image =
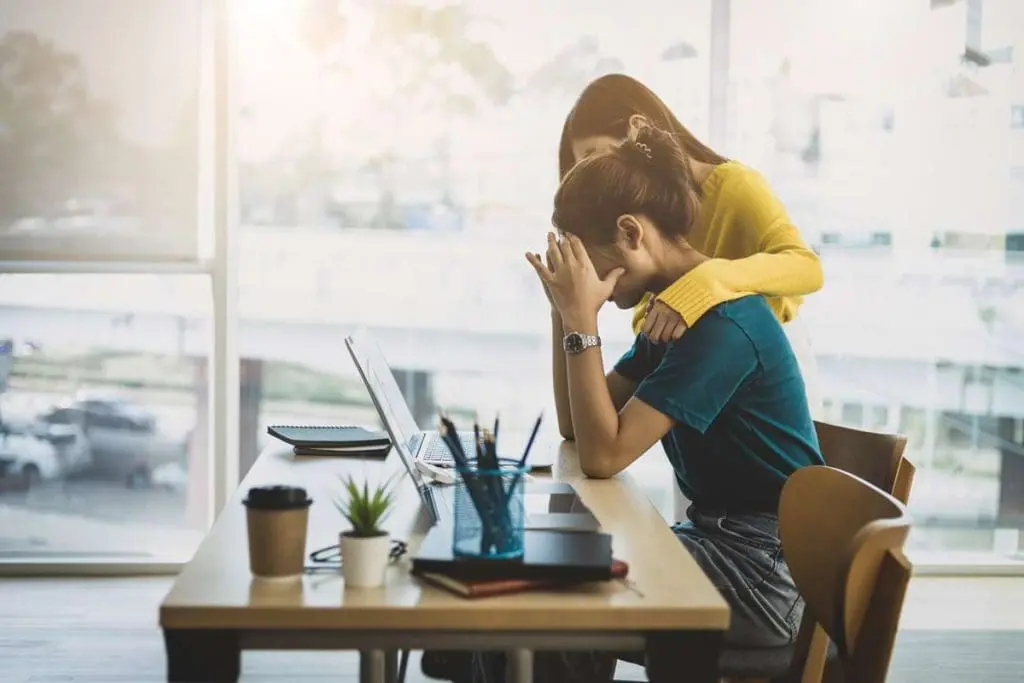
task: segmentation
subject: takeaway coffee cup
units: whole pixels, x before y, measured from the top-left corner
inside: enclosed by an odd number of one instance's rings
[[[304,567],[309,508],[312,502],[305,489],[287,486],[252,487],[243,503],[247,509],[248,541],[250,568],[253,575],[264,578],[289,578],[301,575]]]

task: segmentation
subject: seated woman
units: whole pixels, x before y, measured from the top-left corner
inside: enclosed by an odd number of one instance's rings
[[[553,220],[563,239],[549,233],[547,255],[527,254],[566,333],[563,341],[570,412],[583,471],[591,477],[614,477],[660,440],[673,467],[678,486],[692,503],[686,519],[673,530],[729,604],[732,622],[724,640],[728,646],[761,647],[786,646],[794,641],[804,607],[781,552],[776,511],[784,481],[799,467],[823,463],[796,357],[779,320],[761,295],[746,295],[713,306],[676,341],[655,344],[642,333],[606,377],[597,326],[598,310],[609,300],[624,309],[637,305],[647,292],[659,292],[708,259],[686,241],[699,201],[680,179],[687,159],[670,134],[651,127],[640,127],[632,138],[584,158],[565,176],[556,195]],[[535,656],[535,681],[562,682],[611,680],[615,670],[616,653],[538,652]],[[460,680],[503,680],[502,655],[482,654],[473,659],[429,652],[424,661],[424,673]]]
[[[527,255],[563,325],[569,405],[582,468],[591,477],[610,477],[620,472],[660,440],[671,463],[680,489],[692,503],[687,520],[674,526],[675,533],[731,606],[731,625],[724,642],[729,646],[774,647],[794,642],[803,606],[781,551],[776,510],[783,484],[796,468],[823,463],[797,360],[780,322],[761,295],[742,296],[711,307],[675,342],[655,345],[642,333],[606,377],[597,326],[598,311],[607,300],[624,309],[634,307],[647,292],[660,292],[708,259],[686,241],[700,200],[681,182],[687,158],[669,133],[642,126],[631,139],[582,159],[564,178],[555,198],[553,222],[563,239],[549,233],[547,256]],[[587,662],[566,653],[555,661],[591,672],[600,669],[592,654]],[[541,670],[537,674],[572,681],[572,671],[552,672]]]

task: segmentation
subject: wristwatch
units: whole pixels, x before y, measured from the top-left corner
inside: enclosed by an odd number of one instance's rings
[[[600,336],[578,333],[580,332],[568,332],[563,339],[563,348],[566,353],[573,354],[577,354],[582,352],[589,348],[602,346]]]

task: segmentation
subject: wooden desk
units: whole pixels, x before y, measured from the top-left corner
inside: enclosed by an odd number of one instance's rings
[[[388,678],[387,653],[402,649],[508,650],[512,680],[528,681],[532,650],[648,650],[650,680],[715,681],[720,638],[729,621],[727,605],[628,474],[604,481],[585,479],[579,471],[574,443],[562,443],[552,477],[570,482],[613,539],[613,555],[630,563],[630,587],[621,582],[592,584],[565,590],[534,592],[470,601],[436,589],[410,576],[408,558],[391,566],[384,588],[346,590],[339,573],[309,574],[292,583],[278,584],[253,579],[249,571],[245,511],[240,501],[251,486],[275,483],[303,485],[314,499],[310,515],[308,550],[335,544],[345,522],[329,500],[338,490],[338,475],[350,470],[358,475],[395,464],[337,458],[294,458],[287,447],[273,446],[265,450],[176,581],[160,608],[160,624],[165,634],[169,681],[184,683],[238,680],[242,649],[354,649],[362,652],[362,681]],[[387,525],[393,537],[408,540],[413,550],[421,537],[420,498],[407,478],[398,484],[403,494]]]

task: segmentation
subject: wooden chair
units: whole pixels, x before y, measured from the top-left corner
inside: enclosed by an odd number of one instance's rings
[[[838,652],[836,664],[843,683],[885,683],[912,566],[902,552],[911,524],[904,505],[893,496],[848,473],[828,466],[803,468],[792,475],[784,488],[780,505],[780,536],[793,577],[806,602],[805,617],[790,670],[783,678],[787,681],[807,683],[821,680],[821,670],[806,657],[814,630],[819,624],[835,644]]]
[[[850,473],[891,495],[904,505],[908,503],[916,468],[910,461],[903,457],[907,442],[905,435],[873,432],[815,421],[815,427],[824,461],[828,466]],[[734,683],[762,683],[769,680],[780,681],[793,663],[801,661],[795,648],[779,648],[770,650],[744,649],[730,649],[723,652],[720,668],[723,677]],[[810,643],[803,655],[805,665],[818,673],[804,681],[822,681],[827,661],[836,656],[837,651],[822,628],[808,622],[809,615],[805,614],[800,633],[811,630]]]
[[[782,683],[821,683],[825,659],[815,660],[809,655],[819,628],[835,643],[835,659],[831,663],[829,679],[850,683],[884,683],[887,673],[912,567],[902,550],[911,526],[903,502],[860,478],[831,466],[804,467],[791,475],[784,488],[780,504],[780,537],[794,581],[805,599],[805,613],[795,647],[747,651],[769,657],[758,665],[781,667],[774,678]]]
[[[916,468],[903,455],[908,441],[904,435],[872,432],[816,421],[815,426],[821,451],[826,465],[848,472],[891,494],[903,503],[907,505]]]
[[[889,494],[905,505],[908,503],[916,469],[910,461],[903,457],[908,440],[904,435],[873,432],[815,421],[815,427],[825,465],[850,473]],[[766,649],[728,649],[723,651],[720,667],[722,677],[733,683],[762,683],[770,680],[781,681],[794,662],[800,662],[795,647]],[[822,628],[813,623],[809,614],[805,614],[800,633],[811,630],[810,643],[802,655],[804,663],[819,674],[806,679],[804,683],[821,681],[827,660],[836,656],[837,651]],[[627,661],[642,663],[642,658],[630,657]]]

